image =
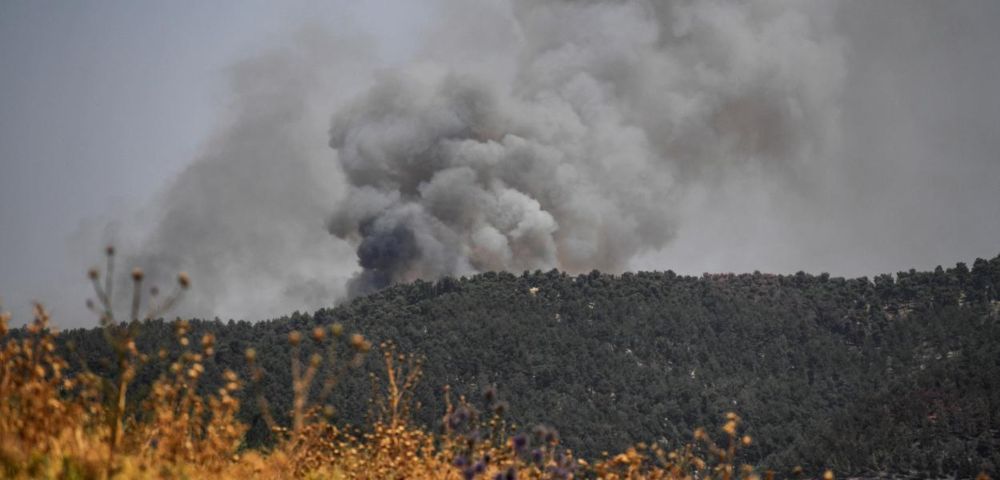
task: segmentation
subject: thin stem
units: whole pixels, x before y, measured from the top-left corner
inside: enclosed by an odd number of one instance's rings
[[[136,321],[138,320],[141,296],[142,278],[135,278],[133,284],[133,292],[131,308],[131,314],[130,316],[131,320]]]
[[[113,282],[114,266],[114,254],[109,251],[107,254],[107,266],[104,291],[105,295],[104,302],[110,318]]]

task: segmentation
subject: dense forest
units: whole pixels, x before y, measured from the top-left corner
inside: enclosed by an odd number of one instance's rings
[[[243,321],[191,321],[193,333],[212,332],[216,339],[216,353],[204,378],[218,378],[225,367],[248,373],[244,352],[252,347],[265,374],[258,385],[241,395],[263,394],[278,413],[288,411],[292,400],[289,333],[340,323],[347,332],[361,332],[376,345],[390,339],[402,351],[422,356],[424,376],[416,391],[417,420],[432,428],[440,423],[446,384],[453,394],[475,397],[492,385],[509,405],[509,417],[526,426],[545,424],[558,429],[563,444],[586,456],[620,450],[638,441],[661,442],[670,447],[689,439],[695,427],[718,425],[724,412],[737,411],[755,442],[743,452],[744,461],[785,471],[795,465],[854,474],[971,475],[1000,468],[1000,256],[927,272],[911,271],[868,278],[844,279],[827,275],[715,274],[694,277],[665,272],[569,275],[561,272],[485,273],[472,277],[397,285],[330,309],[254,323]],[[373,354],[338,385],[332,402],[338,422],[362,424],[369,407],[371,373],[379,374],[379,360]],[[99,329],[64,331],[60,339],[70,358],[111,376],[110,350]],[[171,321],[148,321],[140,325],[140,350],[177,349]],[[271,436],[253,401],[240,413],[251,427],[246,442],[265,445]],[[153,357],[140,372],[133,387],[141,393],[166,366]],[[303,341],[303,356],[313,347]]]

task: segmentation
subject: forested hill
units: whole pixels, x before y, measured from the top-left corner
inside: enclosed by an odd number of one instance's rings
[[[488,273],[466,278],[398,285],[338,307],[259,323],[209,321],[192,323],[195,332],[213,331],[218,339],[214,370],[228,366],[245,372],[243,351],[252,346],[266,371],[265,391],[276,411],[285,411],[291,400],[288,332],[338,323],[377,342],[392,339],[402,351],[423,355],[425,376],[418,391],[420,421],[434,426],[443,411],[442,385],[473,397],[490,384],[510,403],[510,416],[527,425],[543,423],[559,429],[563,443],[585,454],[619,450],[637,441],[686,442],[695,426],[716,426],[725,411],[738,411],[755,441],[745,461],[782,468],[798,464],[813,468],[830,467],[845,473],[898,472],[973,475],[984,469],[996,473],[1000,458],[1000,257],[930,272],[911,271],[868,279],[846,279],[820,275],[721,274],[690,277],[671,272],[569,275],[557,271],[518,274]],[[370,389],[366,374],[359,372],[340,385],[335,403],[341,421],[360,422],[366,412]],[[64,333],[98,370],[107,351],[99,332],[79,330]],[[147,350],[173,344],[170,323],[150,322],[143,327],[140,347]],[[252,402],[246,402],[252,442],[262,441],[265,430]],[[138,390],[165,366],[153,362],[140,374]],[[370,355],[365,368],[378,372],[379,355]]]

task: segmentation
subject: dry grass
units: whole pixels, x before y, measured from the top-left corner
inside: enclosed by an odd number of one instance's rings
[[[262,376],[254,351],[245,352],[252,376],[246,381],[230,370],[224,373],[223,388],[206,396],[197,387],[214,352],[214,338],[208,335],[192,343],[186,321],[175,322],[176,341],[183,347],[177,358],[167,359],[165,350],[156,354],[171,365],[155,382],[138,415],[126,416],[125,405],[136,369],[151,357],[137,350],[134,340],[140,321],[142,271],[132,271],[134,290],[130,322],[117,324],[110,304],[114,251],[110,248],[103,286],[100,271],[90,271],[98,302],[89,304],[98,315],[116,354],[118,373],[115,378],[100,378],[84,368],[70,377],[68,361],[56,353],[56,336],[44,307],[36,305],[33,322],[11,337],[6,313],[0,319],[0,474],[5,478],[290,478],[537,479],[593,477],[616,479],[772,478],[773,474],[735,463],[737,450],[753,441],[741,432],[739,416],[727,415],[718,443],[700,428],[688,444],[673,452],[659,446],[639,444],[622,453],[595,460],[579,459],[560,445],[558,433],[545,426],[523,431],[505,421],[506,405],[491,388],[480,399],[452,398],[449,393],[440,432],[430,432],[412,423],[413,393],[421,372],[419,359],[399,354],[391,344],[380,345],[387,378],[373,378],[372,421],[360,430],[327,422],[333,411],[322,403],[338,381],[373,348],[361,335],[346,336],[339,325],[316,329],[307,336],[295,331],[290,336],[294,400],[289,429],[277,425],[263,396],[255,398],[278,440],[271,450],[240,450],[246,426],[236,419],[240,406],[235,393]],[[160,314],[180,297],[191,281],[181,274],[176,292],[150,310],[149,316]],[[308,340],[325,346],[325,353],[300,360],[300,344]],[[336,363],[338,348],[348,349],[348,360]],[[315,382],[320,382],[316,399],[308,398]],[[324,362],[335,362],[335,368],[320,369]],[[333,372],[319,379],[321,371]]]

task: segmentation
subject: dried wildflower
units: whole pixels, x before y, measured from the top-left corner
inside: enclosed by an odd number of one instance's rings
[[[131,275],[131,279],[132,277],[133,281],[138,282],[142,281],[144,277],[144,273],[142,269],[137,267],[132,270]]]
[[[834,480],[835,478],[833,471],[828,469],[824,472],[822,476],[823,480]]]
[[[745,447],[749,447],[752,443],[752,438],[748,435],[744,435],[741,439],[741,444]]]
[[[247,348],[245,351],[245,359],[249,362],[254,362],[256,358],[256,350],[252,348]]]
[[[726,422],[722,428],[724,432],[731,436],[736,436],[737,425],[735,421],[731,420]]]
[[[321,327],[315,327],[312,332],[311,338],[317,343],[321,343],[325,338],[325,330]]]
[[[302,337],[301,333],[296,330],[292,330],[288,335],[288,342],[293,346],[297,346],[300,344]]]
[[[96,280],[99,278],[100,274],[98,269],[93,267],[88,270],[87,274],[88,278],[92,280]]]
[[[363,353],[369,351],[371,347],[371,343],[369,342],[360,334],[355,333],[351,336],[350,343],[352,347],[359,351]]]
[[[177,279],[179,286],[183,289],[188,289],[190,286],[190,279],[189,275],[185,272],[179,272]]]
[[[339,337],[343,335],[344,329],[343,325],[339,323],[335,323],[330,326],[330,328],[331,334],[335,337]]]

